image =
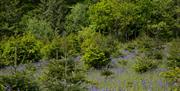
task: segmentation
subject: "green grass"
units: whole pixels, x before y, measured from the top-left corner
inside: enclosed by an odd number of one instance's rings
[[[106,88],[111,90],[117,89],[114,91],[120,91],[118,90],[123,89],[127,91],[169,91],[170,89],[167,85],[167,81],[158,74],[160,73],[159,69],[164,69],[159,67],[158,69],[151,70],[147,72],[143,73],[138,73],[133,70],[131,66],[133,65],[134,61],[134,60],[129,61],[127,65],[127,66],[118,65],[118,67],[117,68],[113,68],[109,69],[111,70],[115,73],[112,76],[107,78],[101,75],[101,71],[103,70],[90,70],[87,76],[87,78],[97,84],[94,85],[99,89],[104,89]],[[146,86],[142,85],[142,81],[145,80],[145,85]],[[118,72],[118,69],[124,70],[122,72]]]

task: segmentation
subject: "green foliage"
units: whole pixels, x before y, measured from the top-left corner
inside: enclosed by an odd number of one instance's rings
[[[65,25],[66,32],[71,33],[76,33],[78,31],[82,30],[82,26],[83,27],[87,26],[88,23],[87,14],[88,5],[79,3],[76,4],[76,5],[72,7],[71,12],[70,14],[66,16],[66,23],[65,21],[66,27]]]
[[[88,29],[86,30],[85,30],[81,32],[79,32],[79,40],[81,43],[81,51],[84,53],[88,47],[98,47],[96,46],[100,47],[101,47],[101,46],[103,43],[103,38],[100,34],[96,34],[98,33],[92,31]],[[97,37],[92,37],[95,36]]]
[[[84,91],[85,89],[84,85],[85,83],[85,79],[84,70],[82,70],[82,66],[79,66],[79,64],[80,63],[76,62],[70,58],[63,58],[65,59],[57,60],[51,60],[50,63],[49,63],[47,68],[42,77],[42,81],[45,86],[45,89],[43,90],[52,91],[65,91],[63,90],[72,91]]]
[[[180,68],[178,67],[171,69],[165,72],[162,72],[161,75],[169,80],[169,81],[174,82],[178,81],[180,77]]]
[[[168,66],[171,67],[180,67],[180,49],[179,44],[180,46],[180,40],[179,39],[175,39],[177,40],[173,40],[170,44],[169,42],[169,51],[168,62]]]
[[[81,51],[83,54],[86,50],[87,49],[90,47],[97,47],[102,50],[108,51],[109,53],[113,53],[113,52],[117,51],[118,46],[118,42],[117,40],[112,37],[114,36],[109,35],[105,36],[101,34],[94,31],[91,30],[93,29],[88,28],[84,28],[82,32],[81,30],[78,34],[79,45],[80,43],[81,45]],[[97,37],[94,37],[95,36]]]
[[[4,76],[0,76],[0,89],[1,91],[5,91],[6,88],[6,90],[19,91],[40,91],[37,82],[36,82],[26,75],[22,73],[17,73],[13,75]],[[2,89],[4,90],[1,90]]]
[[[72,34],[71,34],[66,37],[59,37],[61,36],[54,37],[54,39],[50,42],[45,45],[41,50],[42,55],[43,53],[44,58],[50,59],[57,58],[55,59],[60,59],[64,57],[65,55],[69,55],[73,56],[77,55],[80,51],[80,45],[77,39],[76,35]]]
[[[111,43],[108,43],[107,39],[105,38],[107,37],[105,37],[100,34],[89,30],[86,30],[80,33],[80,40],[82,40],[81,49],[84,54],[82,59],[88,67],[101,68],[104,66],[106,66],[110,61],[110,50],[109,50]],[[95,36],[97,37],[92,37]]]
[[[42,42],[38,40],[31,34],[27,34],[21,37],[15,38],[11,38],[5,42],[3,43],[1,49],[2,47],[2,56],[4,64],[9,65],[24,63],[32,62],[36,62],[40,60],[41,58],[40,49],[42,45]]]
[[[33,0],[25,0],[27,1],[21,0],[4,0],[0,2],[0,7],[1,5],[0,10],[0,34],[1,38],[3,36],[12,36],[13,34],[21,32],[21,28],[20,30],[17,28],[20,28],[19,23],[21,20],[22,16],[26,14],[28,12],[32,10],[38,5],[39,1],[40,0],[31,1]]]
[[[112,5],[116,3],[110,2],[113,0],[101,0],[101,1],[89,7],[89,15],[90,27],[92,27],[95,31],[103,33],[109,33],[112,29],[113,31],[113,23],[114,17],[112,15]]]
[[[135,44],[139,44],[138,47],[138,49],[141,49],[145,51],[148,51],[153,50],[151,49],[159,46],[158,43],[157,41],[156,43],[156,40],[152,38],[146,37],[142,37],[136,41],[137,43]]]
[[[67,51],[66,49],[68,55],[77,56],[75,55],[80,54],[81,49],[80,44],[81,46],[79,39],[78,40],[78,35],[76,34],[71,34],[66,37],[64,37],[64,41],[66,45],[65,46],[67,47]]]
[[[84,51],[85,51],[85,49],[89,46],[96,46],[95,40],[97,39],[92,36],[97,36],[97,33],[93,31],[91,30],[93,29],[88,28],[84,28],[83,31],[79,31],[78,34],[78,39],[81,44],[81,50]]]
[[[113,75],[114,73],[112,71],[108,70],[103,70],[101,73],[101,75],[106,77],[106,78]]]
[[[180,68],[178,67],[171,69],[165,72],[162,72],[160,75],[164,77],[170,81],[171,82],[175,83],[173,89],[174,91],[178,91],[180,84]]]
[[[141,57],[137,59],[133,67],[133,68],[136,72],[143,73],[149,70],[156,68],[158,66],[158,62],[155,60],[150,59],[143,57]]]
[[[141,53],[138,54],[142,54],[147,57],[152,59],[156,59],[159,60],[163,58],[164,50],[163,44],[164,46],[165,44],[165,42],[152,38],[148,37],[141,37],[137,38],[135,41],[131,41],[127,43],[126,44],[125,46],[124,44],[124,48],[129,51],[137,50]]]
[[[154,0],[150,1],[152,0],[140,0],[138,3],[139,7],[140,6],[139,10],[141,14],[140,20],[141,20],[140,22],[144,24],[142,25],[146,25],[143,28],[146,32],[148,35],[160,38],[170,38],[168,37],[172,36],[172,31],[174,27],[175,21],[176,19],[174,18],[175,12],[174,13],[175,8],[173,4],[173,0],[162,0],[164,1],[157,0],[159,1]]]
[[[0,45],[0,67],[1,69],[4,65],[5,67],[5,65],[2,59],[2,47],[1,46],[3,45]],[[0,44],[2,43],[1,41]]]
[[[45,59],[51,59],[55,58],[58,59],[62,58],[63,55],[64,57],[64,48],[63,50],[62,46],[61,42],[62,44],[62,39],[58,37],[56,38],[54,38],[51,42],[46,44],[41,50],[41,53]]]
[[[161,1],[153,0],[140,0],[136,2],[129,2],[123,1],[125,2],[119,2],[116,0],[100,0],[99,2],[89,7],[89,14],[90,26],[93,29],[102,33],[114,33],[114,35],[123,40],[130,40],[137,37],[139,35],[144,33],[152,37],[157,37],[163,40],[165,36],[167,40],[168,38],[172,37],[173,30],[176,26],[176,18],[173,16],[177,13],[175,13],[175,7],[173,4],[173,0],[165,0]]]
[[[137,7],[136,5],[132,3],[128,3],[124,2],[121,3],[116,0],[99,0],[101,1],[91,6],[90,7],[89,11],[90,19],[89,17],[90,23],[90,27],[91,27],[95,30],[102,33],[109,34],[107,33],[112,33],[120,39],[124,38],[124,39],[132,37],[132,35],[137,36],[139,29],[137,18],[135,15],[137,11]]]
[[[121,65],[126,66],[128,62],[128,60],[120,60],[117,62]]]
[[[64,29],[64,24],[65,18],[64,18],[66,14],[67,14],[69,10],[66,0],[41,0],[41,2],[39,6],[36,11],[37,11],[38,14],[37,14],[40,19],[45,20],[49,22],[50,22],[51,27],[56,31],[60,33],[62,33]]]
[[[30,32],[36,36],[37,38],[42,39],[46,41],[52,39],[52,38],[54,34],[52,29],[50,25],[47,21],[43,20],[38,20],[37,18],[28,16],[27,15],[23,17],[21,23],[20,21],[21,26],[25,29],[22,29],[24,33],[25,32]]]
[[[101,68],[108,65],[110,62],[110,54],[106,51],[104,51],[96,47],[89,47],[86,51],[84,55],[83,56],[82,61],[84,61],[85,65],[87,65],[88,68],[92,67],[97,68]]]
[[[144,55],[146,57],[141,57],[135,62],[134,69],[137,72],[142,73],[157,67],[159,61],[163,60],[165,50],[164,45],[166,46],[165,40],[169,42],[167,49],[168,54],[167,61],[167,66],[173,69],[165,73],[166,77],[172,78],[175,81],[179,73],[180,61],[180,56],[179,39],[173,40],[174,37],[178,38],[180,35],[179,28],[180,30],[179,20],[180,9],[178,0],[0,0],[0,69],[5,66],[16,65],[23,63],[36,62],[40,60],[42,56],[47,59],[56,59],[58,60],[51,61],[43,77],[43,81],[42,84],[48,89],[42,89],[49,91],[61,91],[84,90],[82,86],[84,83],[84,75],[81,74],[82,70],[75,66],[77,64],[71,59],[63,59],[64,57],[71,56],[82,56],[82,60],[87,67],[102,68],[106,66],[110,63],[110,56],[122,56],[132,54]],[[0,81],[0,90],[4,90],[4,86],[5,82],[13,84],[13,87],[15,83],[15,88],[12,89],[17,91],[16,85],[19,87],[23,86],[21,90],[26,90],[26,84],[20,83],[25,80],[25,82],[32,80],[19,74],[15,76],[0,77]],[[126,61],[128,60],[118,61],[120,65],[132,65]],[[109,70],[105,70],[101,75],[109,76],[112,74]],[[129,86],[127,87],[132,87],[132,82],[128,82]],[[122,45],[121,42],[127,42]],[[19,81],[16,83],[15,78]],[[124,52],[124,50],[128,50],[128,52]]]

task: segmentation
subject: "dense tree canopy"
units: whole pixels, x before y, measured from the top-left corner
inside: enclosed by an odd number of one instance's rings
[[[119,37],[125,37],[131,39],[137,37],[140,33],[144,33],[152,37],[156,36],[161,37],[165,36],[168,38],[175,36],[179,36],[178,30],[179,28],[179,11],[178,0],[140,0],[136,1],[132,0],[127,1],[121,0],[63,0],[26,0],[28,1],[20,0],[3,0],[0,4],[1,5],[0,12],[0,25],[1,35],[7,35],[11,36],[11,34],[18,33],[22,33],[22,24],[19,23],[23,20],[24,22],[24,16],[28,16],[31,18],[36,17],[35,19],[44,21],[50,23],[52,29],[60,34],[64,32],[64,31],[69,32],[73,32],[82,30],[82,27],[90,27],[97,32],[100,32],[106,34],[112,33]]]

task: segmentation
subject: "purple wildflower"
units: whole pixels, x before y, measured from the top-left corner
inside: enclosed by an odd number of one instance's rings
[[[161,80],[158,80],[158,83],[160,87],[163,87],[163,84]]]
[[[146,81],[144,80],[142,80],[142,85],[145,90],[146,88]]]

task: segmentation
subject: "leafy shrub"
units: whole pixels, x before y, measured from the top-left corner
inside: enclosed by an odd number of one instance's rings
[[[144,36],[137,38],[133,41],[130,41],[125,43],[123,48],[129,51],[131,51],[135,49],[138,49],[140,51],[144,51],[142,52],[147,51],[148,51],[152,48],[154,47],[155,43],[153,39],[145,36],[144,34]]]
[[[143,73],[147,71],[157,67],[158,66],[158,62],[157,64],[156,60],[154,60],[143,57],[141,59],[141,57],[137,59],[134,66],[133,67],[136,72]]]
[[[83,58],[82,59],[84,62],[88,67],[101,68],[104,66],[106,66],[110,61],[110,54],[118,50],[116,50],[117,42],[111,37],[113,36],[105,36],[99,33],[92,31],[93,30],[89,28],[85,28],[83,31],[79,32],[79,40],[81,44],[81,50],[83,54]],[[113,49],[112,47],[113,45]],[[95,36],[97,37],[94,37]]]
[[[178,81],[178,80],[180,77],[180,68],[178,67],[174,68],[173,68],[165,72],[162,72],[161,75],[169,80],[169,81],[174,82]]]
[[[139,0],[137,4],[140,5],[139,10],[139,14],[143,15],[140,17],[138,18],[140,18],[140,22],[142,23],[144,27],[143,28],[148,35],[152,37],[152,36],[154,37],[158,37],[160,39],[167,39],[171,37],[172,35],[172,31],[174,27],[175,22],[176,20],[174,16],[175,14],[175,8],[176,6],[172,4],[174,3],[173,0],[156,1],[152,1],[148,0],[148,1],[143,0]]]
[[[39,88],[38,84],[36,82],[29,78],[25,75],[21,73],[16,73],[15,75],[1,76],[0,77],[0,89],[4,89],[1,91],[40,91]]]
[[[40,60],[41,58],[40,49],[42,45],[42,42],[38,40],[31,34],[27,34],[21,37],[15,38],[11,38],[6,42],[3,44],[2,45],[2,56],[4,64],[8,65],[13,64],[17,64],[31,62],[35,62]]]
[[[99,35],[95,32],[93,31],[89,28],[84,28],[83,31],[79,31],[78,36],[79,41],[81,45],[81,49],[82,53],[84,53],[88,47],[94,47],[98,45],[100,42],[101,44],[101,42],[97,40],[101,39],[100,36],[101,35]],[[94,37],[95,35],[96,37],[97,38]],[[96,42],[98,41],[99,43]]]
[[[89,11],[88,11],[90,18],[89,16],[90,24],[90,25],[93,29],[94,30],[101,33],[106,33],[106,34],[110,32],[112,29],[113,31],[112,27],[113,29],[112,25],[113,27],[113,22],[114,18],[112,14],[112,5],[114,4],[116,3],[114,3],[109,0],[99,0],[101,1],[97,3],[92,5],[89,7]]]
[[[115,35],[117,38],[125,40],[125,39],[129,39],[134,36],[137,37],[140,29],[139,22],[136,14],[138,10],[137,11],[138,6],[133,3],[128,2],[122,2],[115,0],[101,0],[95,4],[91,5],[89,8],[89,13],[90,27],[91,27],[96,31],[101,33],[106,34],[110,33]]]
[[[53,30],[50,25],[49,22],[48,22],[44,20],[40,20],[34,17],[31,17],[26,15],[26,16],[23,17],[21,23],[20,23],[22,27],[23,25],[24,30],[23,28],[24,32],[28,33],[26,32],[30,32],[34,35],[35,35],[36,38],[41,39],[46,41],[50,39],[52,39],[52,38],[54,34],[53,35]]]
[[[61,36],[54,37],[54,38],[51,42],[46,44],[41,50],[42,55],[43,53],[44,58],[50,59],[57,58],[55,59],[60,59],[66,55],[71,55],[73,56],[79,53],[80,51],[80,47],[78,39],[77,40],[76,35],[72,34],[71,34],[66,37],[59,37]]]
[[[129,60],[121,60],[117,62],[120,63],[118,64],[125,66],[127,65],[128,61]]]
[[[168,62],[168,66],[171,67],[180,67],[180,49],[179,44],[180,46],[180,40],[178,39],[174,40],[169,44],[169,51]]]
[[[103,70],[101,73],[101,75],[106,77],[106,78],[114,74],[112,71],[108,70]]]
[[[76,33],[81,30],[83,29],[81,28],[87,26],[88,22],[87,11],[88,5],[79,3],[76,4],[76,5],[72,7],[71,12],[70,14],[66,16],[66,22],[65,20],[66,27],[65,25],[66,32],[71,33]]]
[[[79,67],[79,64],[70,58],[63,58],[65,59],[57,60],[51,60],[47,68],[42,77],[42,81],[46,89],[43,90],[52,91],[65,91],[63,90],[72,91],[80,91],[84,89],[85,89],[83,85],[84,83],[85,85],[85,81],[84,70],[83,71],[80,65]]]
[[[175,86],[173,87],[174,91],[178,91],[177,89],[179,89],[179,86],[180,86],[180,68],[179,67],[173,68],[165,72],[163,72],[160,74],[162,76],[169,80],[169,82],[174,83],[173,85]],[[176,90],[175,90],[176,89]]]
[[[114,38],[112,37],[114,36],[109,35],[105,36],[99,33],[92,31],[92,29],[88,28],[84,28],[82,32],[81,30],[78,35],[78,39],[80,44],[81,44],[81,51],[83,54],[86,50],[87,49],[90,47],[98,47],[102,50],[105,50],[108,51],[111,55],[112,53],[117,51],[118,45],[119,42]],[[94,37],[95,36],[97,37]]]
[[[133,39],[144,33],[151,37],[157,37],[160,39],[170,39],[172,36],[173,29],[176,28],[175,24],[176,19],[175,15],[176,15],[175,11],[176,5],[173,5],[173,0],[155,1],[157,0],[139,0],[134,2],[111,0],[98,0],[100,1],[95,4],[91,5],[89,8],[89,13],[90,27],[91,27],[96,31],[107,34],[108,33],[112,33],[116,35],[116,37],[124,41]]]
[[[41,52],[45,59],[51,59],[55,58],[58,59],[62,58],[63,55],[64,57],[64,49],[62,47],[61,42],[62,42],[60,37],[56,37],[58,38],[55,38],[49,43],[44,46],[41,50]]]
[[[2,59],[2,49],[0,44],[0,68],[4,66],[5,66],[5,65]],[[0,43],[1,43],[1,42],[0,41]]]
[[[84,54],[82,59],[84,62],[88,67],[101,68],[109,64],[110,62],[110,54],[106,51],[104,51],[96,47],[97,48],[93,48],[89,47],[86,51],[85,54]]]
[[[138,51],[147,57],[152,59],[156,59],[158,60],[163,58],[163,53],[164,47],[162,46],[166,44],[165,43],[161,41],[159,41],[155,39],[148,37],[142,37],[138,38],[135,40],[126,44],[125,47],[126,50],[132,51],[136,50],[134,51]]]
[[[145,51],[144,53],[146,56],[147,57],[153,59],[161,60],[163,57],[162,50],[161,49],[157,50],[159,49],[150,49],[149,51]]]
[[[79,54],[81,50],[80,43],[80,42],[78,38],[77,34],[70,34],[65,38],[64,36],[64,42],[66,43],[65,47],[66,45],[68,55],[72,55],[73,56]]]

